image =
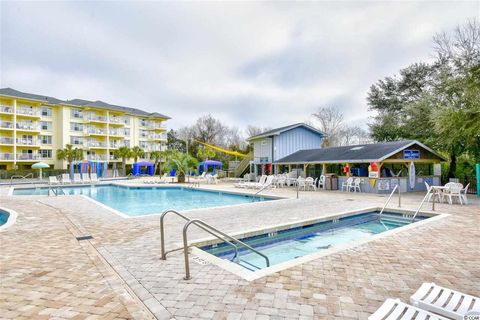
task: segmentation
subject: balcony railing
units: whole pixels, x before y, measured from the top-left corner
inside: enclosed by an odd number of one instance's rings
[[[84,115],[84,120],[89,121],[93,121],[106,122],[107,118],[104,116],[97,115],[93,114],[87,114],[89,115]]]
[[[113,130],[113,129],[109,131],[109,134],[112,136],[124,136],[124,131],[118,130]]]
[[[106,130],[100,128],[88,127],[90,128],[86,128],[85,131],[88,134],[93,134],[106,135]]]
[[[20,107],[16,109],[16,113],[22,115],[34,116],[38,116],[39,114],[38,110],[32,108],[24,107]]]
[[[35,122],[17,122],[16,124],[16,128],[19,129],[26,130],[39,131],[40,129],[37,123]]]
[[[12,153],[0,153],[0,160],[9,161],[13,161],[14,159],[14,154]]]
[[[167,135],[165,134],[151,134],[150,136],[149,134],[149,139],[154,140],[167,140]]]
[[[98,141],[89,141],[85,143],[87,147],[100,148],[106,148],[106,143]]]
[[[17,138],[16,141],[17,145],[35,146],[39,146],[39,141],[35,139],[29,139]]]
[[[146,122],[143,126],[148,128],[149,129],[166,129],[166,125],[164,123],[158,122]]]
[[[0,128],[13,129],[13,122],[1,121],[0,122]]]
[[[107,156],[105,155],[88,155],[86,156],[87,160],[95,161],[102,160],[104,161],[107,160]]]
[[[4,137],[0,137],[0,144],[12,144],[14,143],[14,139],[12,138]]]
[[[0,112],[5,113],[13,113],[13,108],[9,106],[6,106],[0,105]]]
[[[26,154],[17,154],[17,160],[41,160],[42,158],[40,154],[24,153]]]

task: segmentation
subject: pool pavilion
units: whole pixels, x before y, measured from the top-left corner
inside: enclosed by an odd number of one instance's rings
[[[320,175],[333,175],[338,177],[338,189],[350,177],[358,177],[362,180],[361,191],[373,193],[389,193],[399,182],[401,192],[410,192],[426,190],[426,183],[430,185],[441,185],[441,168],[440,163],[447,160],[446,158],[420,142],[415,140],[408,140],[370,144],[302,150],[298,151],[275,162],[276,172],[288,172],[297,171],[300,176],[320,177]]]

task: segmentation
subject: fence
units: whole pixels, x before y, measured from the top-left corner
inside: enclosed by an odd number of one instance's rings
[[[28,174],[33,173],[33,177],[38,177],[39,171],[40,170],[32,169],[23,169],[21,170],[0,170],[0,179],[9,179],[12,177],[10,176],[19,175],[24,176]],[[68,173],[68,170],[58,169],[43,169],[42,172],[42,176],[45,177],[51,176],[56,175],[54,176],[60,175],[64,173]]]

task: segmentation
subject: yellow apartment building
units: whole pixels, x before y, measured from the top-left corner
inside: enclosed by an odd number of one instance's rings
[[[63,149],[68,143],[83,150],[85,160],[101,160],[110,163],[121,161],[114,159],[113,152],[121,146],[133,147],[139,145],[146,153],[145,158],[149,159],[149,154],[153,151],[162,151],[166,149],[166,143],[167,139],[165,122],[169,117],[159,113],[151,113],[133,108],[114,105],[99,101],[91,101],[76,99],[64,101],[56,98],[22,92],[9,88],[1,88],[0,93],[0,169],[29,169],[32,164],[41,161],[49,164],[51,168],[60,169],[67,169],[66,161],[57,160],[57,149]]]

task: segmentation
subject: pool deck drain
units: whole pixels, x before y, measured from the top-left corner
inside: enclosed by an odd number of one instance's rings
[[[192,280],[184,281],[183,252],[172,253],[165,261],[160,260],[158,217],[144,217],[136,219],[125,219],[81,197],[53,197],[41,199],[47,206],[39,202],[38,198],[26,201],[19,201],[12,197],[0,196],[1,205],[19,212],[18,222],[0,234],[2,245],[1,291],[0,296],[0,313],[3,318],[90,318],[144,319],[149,317],[130,299],[125,299],[125,291],[118,291],[116,287],[125,284],[157,318],[194,319],[339,319],[365,319],[389,297],[400,298],[406,302],[423,281],[433,282],[475,295],[480,295],[480,267],[476,261],[480,242],[480,202],[472,197],[469,206],[437,205],[438,211],[451,214],[447,218],[342,252],[287,269],[251,282],[242,279],[214,265],[191,264]],[[229,233],[236,231],[312,218],[326,214],[357,209],[361,207],[383,205],[386,198],[374,195],[321,192],[301,192],[299,200],[282,200],[256,204],[247,210],[243,207],[194,210],[188,213],[193,218],[199,218]],[[174,247],[180,243],[183,223],[174,216],[166,220],[167,236],[167,247]],[[71,221],[79,231],[76,236],[92,235],[91,241],[76,241],[58,218],[54,208],[60,209],[63,216]],[[422,195],[403,195],[402,208],[416,209]],[[295,198],[294,190],[271,190],[267,194]],[[98,271],[103,268],[100,258],[115,270],[115,274]],[[230,184],[221,184],[207,188],[228,191],[233,189]],[[192,228],[191,241],[208,236]],[[101,257],[92,259],[93,245]],[[341,201],[348,197],[357,201]]]

